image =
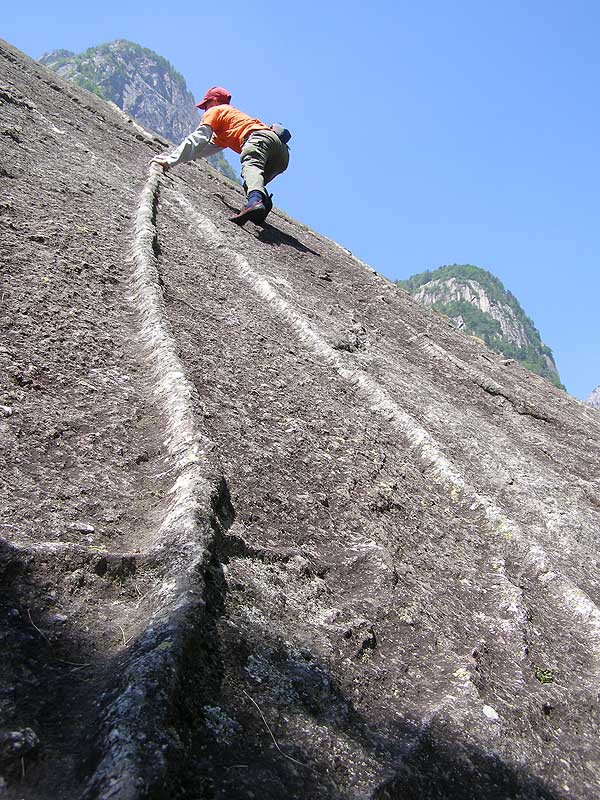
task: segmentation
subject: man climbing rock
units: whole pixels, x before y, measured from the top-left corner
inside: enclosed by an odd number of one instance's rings
[[[186,138],[172,153],[155,157],[151,160],[166,170],[180,163],[211,155],[228,147],[241,155],[241,171],[247,196],[244,208],[231,220],[242,226],[249,220],[258,223],[263,222],[272,208],[271,198],[264,186],[287,169],[289,161],[289,150],[287,143],[291,137],[288,131],[280,125],[269,126],[249,116],[230,105],[231,95],[224,87],[211,87],[197,107],[204,111],[199,127]]]

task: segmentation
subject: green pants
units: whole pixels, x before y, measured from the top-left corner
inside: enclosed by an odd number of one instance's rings
[[[241,152],[241,173],[247,187],[247,192],[255,190],[265,193],[265,185],[278,175],[285,171],[289,162],[289,149],[272,130],[266,129],[253,132],[246,141]]]

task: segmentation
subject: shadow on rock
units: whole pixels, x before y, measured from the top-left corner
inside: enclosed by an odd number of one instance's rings
[[[279,246],[283,245],[291,247],[302,253],[309,253],[320,257],[319,253],[305,245],[293,236],[285,233],[279,229],[266,222],[261,225],[261,231],[257,238],[262,242],[274,246]]]
[[[405,760],[395,776],[388,780],[373,793],[372,800],[484,800],[563,800],[567,798],[553,792],[537,779],[511,768],[496,756],[484,753],[471,746],[436,738],[428,733],[421,738],[417,747]]]
[[[353,800],[360,797],[384,800],[563,800],[538,780],[513,769],[498,758],[463,742],[449,739],[448,732],[390,719],[367,720],[356,708],[326,665],[309,650],[266,634],[262,625],[237,626],[231,617],[218,625],[221,641],[214,647],[225,660],[219,669],[223,684],[218,689],[213,681],[213,697],[203,709],[202,720],[194,736],[189,764],[196,768],[188,774],[186,798],[229,800],[298,798],[304,800]],[[225,599],[226,583],[220,584],[221,600]],[[220,550],[226,566],[227,554]],[[227,548],[227,536],[220,545]]]
[[[93,772],[101,777],[101,783],[89,784],[84,797],[106,797],[104,786],[128,786],[131,798],[183,800],[283,800],[354,800],[359,797],[380,800],[563,800],[534,778],[513,769],[499,759],[430,726],[425,727],[375,714],[371,720],[360,713],[329,667],[310,647],[298,646],[271,632],[249,602],[240,616],[236,611],[237,599],[226,583],[230,558],[253,557],[228,530],[236,516],[224,481],[214,503],[214,543],[202,573],[205,588],[203,604],[180,621],[175,612],[166,623],[170,640],[179,642],[167,660],[152,663],[152,654],[164,646],[145,634],[127,651],[101,661],[84,630],[65,630],[55,641],[48,631],[48,572],[8,546],[0,548],[0,569],[7,620],[0,628],[1,635],[15,644],[2,669],[2,699],[5,723],[23,736],[7,740],[10,763],[1,766],[15,789],[33,798],[77,797]],[[138,753],[122,762],[106,755],[115,748]],[[144,673],[132,672],[131,664],[151,664]],[[118,699],[136,693],[135,708]],[[121,775],[122,764],[135,766],[135,774]],[[21,740],[31,751],[15,757]],[[28,728],[40,739],[39,753]],[[95,662],[91,670],[75,663]],[[120,744],[115,745],[114,734],[119,731]],[[105,718],[104,708],[114,708]]]
[[[255,226],[242,229],[249,233],[256,230],[257,228],[261,230],[256,237],[253,232],[251,234],[260,241],[271,246],[279,246],[283,245],[291,247],[302,253],[309,253],[320,257],[319,253],[305,245],[295,237],[282,231],[266,221]],[[239,207],[233,205],[221,194],[214,195],[232,212],[238,213]]]
[[[19,797],[35,786],[35,793],[26,797],[71,796],[93,759],[98,718],[98,696],[106,687],[107,670],[98,661],[93,645],[85,632],[72,626],[56,605],[58,596],[56,587],[62,580],[53,581],[48,564],[52,559],[48,556],[41,560],[15,548],[4,540],[0,540],[0,606],[1,610],[0,643],[3,654],[0,664],[0,738],[6,745],[0,748],[0,772]]]

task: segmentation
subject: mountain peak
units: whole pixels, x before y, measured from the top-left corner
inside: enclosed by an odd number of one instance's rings
[[[78,54],[65,50],[55,50],[44,55],[40,62],[61,76],[115,104],[147,129],[155,131],[170,141],[178,143],[197,127],[200,120],[193,96],[188,88],[184,78],[167,59],[153,51],[127,39],[119,39],[89,48]],[[239,182],[236,174],[222,154],[210,157],[209,162],[232,180]]]
[[[590,405],[595,408],[600,408],[600,384],[591,394],[587,399],[586,402]]]
[[[539,332],[532,321],[523,310],[515,296],[505,288],[500,279],[487,270],[468,264],[452,264],[418,274],[397,283],[408,291],[420,302],[431,307],[453,320],[457,327],[466,333],[481,338],[487,346],[509,358],[514,358],[535,373],[547,378],[556,385],[562,387],[551,349],[543,344]]]
[[[57,49],[44,54],[42,56],[39,60],[39,62],[46,66],[56,62],[63,59],[67,59],[75,56],[75,52],[65,49]]]

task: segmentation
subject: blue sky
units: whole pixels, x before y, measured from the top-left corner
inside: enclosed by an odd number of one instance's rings
[[[233,93],[232,103],[267,122],[281,121],[293,131],[291,168],[273,184],[276,204],[312,228],[336,240],[393,280],[450,263],[470,263],[491,270],[515,294],[553,352],[566,389],[583,399],[600,383],[599,167],[600,5],[596,0],[561,0],[553,3],[523,0],[442,0],[302,3],[240,2],[165,5],[154,0],[92,4],[31,0],[26,6],[12,3],[3,12],[2,36],[32,57],[60,47],[76,51],[117,38],[131,39],[164,55],[184,76],[195,95],[201,96],[208,85],[224,85]]]

